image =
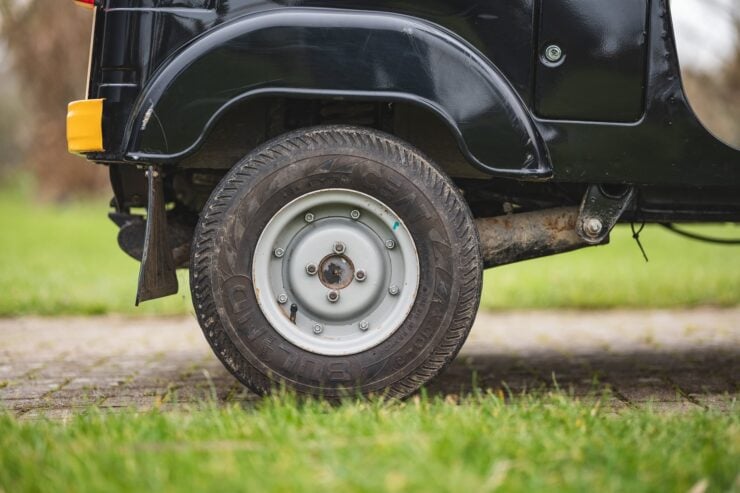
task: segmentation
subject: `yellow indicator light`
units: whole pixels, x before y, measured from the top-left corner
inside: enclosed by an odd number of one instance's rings
[[[92,99],[88,100],[76,101],[69,104],[67,119],[67,139],[69,152],[74,153],[99,152],[104,151],[102,122],[103,112],[103,103],[104,99]]]

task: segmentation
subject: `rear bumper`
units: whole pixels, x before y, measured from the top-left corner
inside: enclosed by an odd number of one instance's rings
[[[67,118],[67,140],[69,152],[76,154],[92,152],[102,152],[105,150],[103,144],[103,99],[91,99],[72,102],[69,104]]]

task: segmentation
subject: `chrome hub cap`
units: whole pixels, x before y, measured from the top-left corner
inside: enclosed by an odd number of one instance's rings
[[[253,265],[253,284],[261,310],[273,327],[292,344],[314,353],[326,355],[349,355],[366,351],[388,339],[404,322],[414,303],[419,285],[420,269],[416,248],[410,233],[399,217],[381,202],[363,193],[342,189],[328,189],[307,194],[288,204],[275,215],[265,228],[255,249]]]

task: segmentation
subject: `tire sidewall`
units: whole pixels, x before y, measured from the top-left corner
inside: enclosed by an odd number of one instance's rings
[[[330,397],[343,394],[348,388],[363,394],[380,391],[413,374],[439,346],[452,322],[462,289],[465,262],[480,262],[479,255],[465,260],[453,225],[461,219],[449,215],[460,210],[461,199],[432,165],[418,155],[404,152],[401,144],[388,137],[392,146],[375,146],[361,140],[354,142],[310,140],[311,145],[286,146],[286,142],[296,142],[292,136],[285,136],[250,155],[233,169],[213,194],[208,207],[221,211],[209,229],[212,242],[206,264],[208,286],[216,316],[212,326],[204,329],[207,338],[227,367],[239,378],[259,390],[274,384],[286,384],[298,391]],[[275,214],[294,199],[318,190],[338,188],[354,190],[374,197],[386,205],[404,222],[416,244],[421,270],[416,300],[406,320],[389,338],[371,349],[350,356],[326,356],[307,351],[289,342],[274,329],[263,315],[256,298],[252,281],[253,254],[262,231]],[[440,203],[440,196],[456,205]],[[440,186],[447,189],[440,195]]]

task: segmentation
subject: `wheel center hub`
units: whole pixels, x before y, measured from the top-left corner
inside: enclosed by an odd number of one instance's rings
[[[355,270],[354,265],[350,259],[343,255],[338,255],[334,254],[328,256],[322,260],[319,270],[319,278],[322,284],[329,289],[338,290],[344,289],[352,283],[355,275]]]

